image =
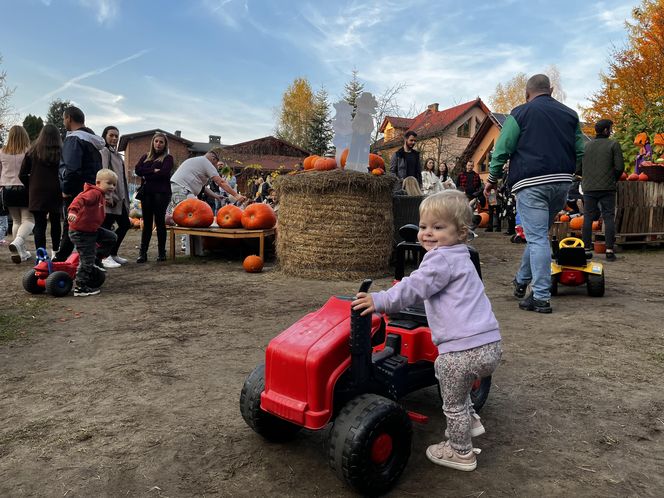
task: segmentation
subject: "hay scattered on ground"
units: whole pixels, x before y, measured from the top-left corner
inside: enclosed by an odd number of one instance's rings
[[[392,248],[393,232],[392,195],[395,179],[390,176],[378,177],[356,172],[336,170],[327,172],[312,172],[280,178],[276,186],[280,203],[278,222],[277,255],[280,269],[289,275],[319,279],[339,279],[352,280],[386,274]]]

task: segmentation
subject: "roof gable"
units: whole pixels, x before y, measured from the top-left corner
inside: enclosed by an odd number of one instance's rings
[[[414,122],[414,118],[409,118],[390,116],[386,116],[380,126],[379,132],[383,133],[388,124],[392,124],[392,127],[405,130],[409,128]]]
[[[296,157],[305,157],[311,155],[308,151],[286,141],[272,136],[265,137],[224,147],[224,151],[237,154],[268,155]]]
[[[478,96],[476,99],[438,112],[428,109],[416,117],[409,129],[423,136],[434,134],[444,130],[474,107],[478,105],[488,116],[491,112]]]

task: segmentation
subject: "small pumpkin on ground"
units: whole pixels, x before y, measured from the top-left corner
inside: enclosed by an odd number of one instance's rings
[[[242,213],[241,221],[243,228],[251,230],[262,229],[269,229],[274,227],[276,223],[276,216],[272,207],[267,204],[259,203],[255,203],[248,206]]]
[[[261,257],[254,255],[250,255],[245,258],[243,262],[243,267],[246,272],[253,273],[257,273],[262,271],[264,264],[263,260]]]
[[[385,170],[381,168],[376,168],[372,170],[371,169],[371,174],[374,175],[379,176],[384,174],[385,172]]]
[[[180,202],[175,208],[173,212],[173,221],[180,226],[194,228],[202,228],[209,227],[214,220],[214,214],[212,208],[205,202],[195,198],[191,198]]]
[[[225,228],[229,229],[242,227],[242,209],[234,205],[230,204],[219,208],[216,218],[217,223],[221,228]]]
[[[314,165],[314,169],[320,171],[327,171],[331,170],[336,169],[337,166],[335,158],[321,157],[315,161]]]

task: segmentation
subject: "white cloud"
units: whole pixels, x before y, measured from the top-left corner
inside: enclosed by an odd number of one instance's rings
[[[94,11],[97,20],[100,24],[109,23],[113,21],[116,18],[119,11],[119,0],[79,0],[79,4]],[[48,0],[50,4],[51,0]]]
[[[247,0],[202,0],[202,5],[206,11],[214,16],[225,26],[238,31],[241,27],[241,21],[247,18],[248,6]]]

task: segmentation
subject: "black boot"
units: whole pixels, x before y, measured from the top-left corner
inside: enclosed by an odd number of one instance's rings
[[[136,261],[138,263],[143,263],[147,262],[147,253],[143,252],[142,252],[138,254],[140,255],[139,256]]]
[[[166,261],[166,257],[165,253],[160,253],[157,258],[158,263],[159,262],[163,262]]]

